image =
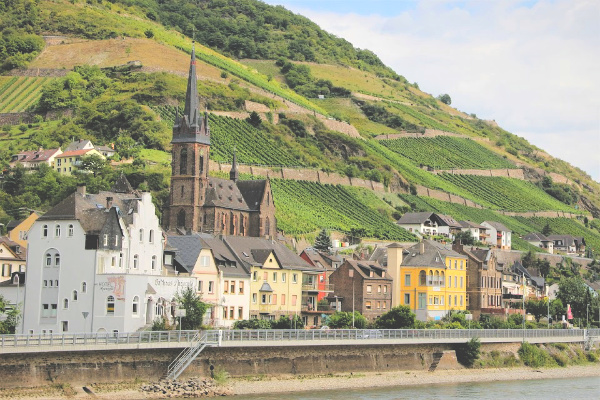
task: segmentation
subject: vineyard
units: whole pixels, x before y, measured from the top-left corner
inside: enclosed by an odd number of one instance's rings
[[[231,162],[233,158],[233,151],[235,147],[238,163],[290,167],[303,166],[302,161],[295,158],[285,151],[285,147],[272,137],[257,129],[245,121],[228,117],[209,114],[209,124],[211,132],[211,145],[210,156],[212,160],[218,161]],[[173,106],[158,106],[153,108],[170,127],[173,123],[176,111]]]
[[[515,168],[515,165],[474,141],[469,139],[461,138],[455,138],[447,136],[438,136],[433,138],[404,138],[389,140],[382,140],[380,143],[397,153],[411,160],[416,164],[429,166],[439,170],[454,169],[500,169]]]
[[[462,175],[442,174],[439,176],[448,182],[453,184],[470,193],[469,198],[485,206],[490,206],[496,209],[519,212],[553,210],[576,212],[574,209],[550,196],[532,183],[511,178],[497,177],[487,177],[468,175]]]
[[[8,113],[23,112],[27,110],[37,102],[41,96],[42,88],[50,82],[51,78],[43,77],[0,77],[0,113]]]
[[[296,235],[314,232],[320,229],[325,228],[350,233],[352,229],[364,229],[362,236],[386,240],[416,241],[416,237],[398,226],[394,222],[362,203],[351,193],[342,186],[324,185],[312,182],[273,179],[271,183],[276,207],[276,213],[278,228],[286,234]]]

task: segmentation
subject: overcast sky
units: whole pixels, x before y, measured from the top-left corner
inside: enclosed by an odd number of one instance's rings
[[[314,21],[325,30],[349,41],[356,47],[373,50],[389,66],[425,91],[435,96],[447,92],[451,97],[453,106],[462,111],[476,114],[481,119],[494,119],[505,129],[527,139],[533,144],[589,173],[596,181],[600,181],[600,0],[517,1],[511,0],[452,1],[446,0],[266,0],[270,4],[279,4]]]

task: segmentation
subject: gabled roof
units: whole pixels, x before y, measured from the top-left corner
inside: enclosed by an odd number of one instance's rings
[[[533,232],[528,234],[523,237],[523,240],[530,242],[538,242],[536,241],[543,242],[547,242],[551,241],[549,238],[542,234]]]
[[[64,151],[67,152],[79,150],[83,149],[89,145],[88,149],[89,148],[94,148],[94,147],[90,140],[84,139],[80,139],[70,143],[65,149]]]
[[[550,235],[549,234],[548,239],[554,241],[562,240],[563,244],[563,246],[574,246],[585,245],[585,239],[582,237],[575,237],[571,235]]]
[[[421,243],[414,245],[407,249],[408,254],[403,256],[402,266],[434,267],[445,268],[446,266],[445,261],[445,257],[452,257],[465,259],[467,257],[455,251],[450,249],[439,243],[431,240],[425,240],[422,242],[424,245],[424,250],[423,254],[420,253]]]
[[[313,248],[306,248],[303,252],[310,260],[313,266],[319,269],[326,270],[335,270],[332,266],[331,260],[325,257],[323,253]]]
[[[462,226],[460,227],[467,228],[485,229],[489,229],[488,228],[484,226],[471,221],[464,221],[462,220],[457,222]]]
[[[350,267],[358,272],[364,280],[365,279],[391,280],[393,279],[385,274],[386,270],[380,264],[375,261],[363,260],[352,260],[348,259],[344,261],[346,262]],[[373,272],[373,276],[371,278],[370,273]]]
[[[221,238],[213,236],[209,234],[203,233],[200,235],[204,241],[211,249],[218,269],[223,272],[224,276],[248,277],[250,272],[250,271],[245,268],[244,264],[238,261],[236,257],[226,244]]]
[[[96,150],[92,148],[93,149],[83,149],[64,152],[54,158],[61,158],[70,157],[81,156],[87,154],[87,153]]]
[[[244,198],[248,207],[252,210],[258,210],[266,189],[267,180],[246,180],[242,181],[237,181],[237,186],[239,190]]]
[[[433,212],[418,212],[414,213],[407,213],[402,216],[397,222],[397,224],[420,224],[432,218]]]
[[[204,206],[208,207],[212,206],[238,210],[249,211],[251,210],[235,182],[228,180],[219,178],[209,177],[209,183],[206,189],[206,197]]]
[[[4,244],[10,252],[10,258],[14,258],[15,260],[19,260],[26,261],[26,252],[24,248],[18,243],[13,241],[6,236],[0,236],[0,244]],[[8,257],[5,253],[2,257]],[[17,249],[21,249],[20,252],[17,252]]]
[[[440,214],[434,214],[434,216],[438,218],[438,219],[441,223],[438,225],[445,225],[451,227],[457,228],[461,228],[461,226],[455,219],[448,215]]]
[[[511,232],[511,230],[506,227],[502,224],[498,222],[494,221],[485,221],[481,223],[486,223],[488,224],[498,231]]]
[[[113,185],[111,189],[112,192],[121,193],[138,194],[133,188],[122,172]]]
[[[41,162],[49,160],[56,153],[61,151],[59,147],[56,149],[49,149],[45,150],[41,149],[36,151],[24,151],[16,154],[17,158],[15,161],[24,162]]]
[[[175,249],[175,261],[184,268],[185,268],[188,273],[192,272],[202,249],[210,248],[206,242],[198,235],[192,234],[193,235],[175,236],[177,235],[167,236],[167,241],[170,246]]]

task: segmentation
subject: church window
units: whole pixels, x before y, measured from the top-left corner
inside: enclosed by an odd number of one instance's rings
[[[237,217],[231,211],[230,216],[230,230],[229,234],[234,235],[236,235],[236,225]]]
[[[265,222],[265,234],[266,236],[270,235],[270,222],[269,217],[266,217]]]
[[[177,227],[180,228],[184,228],[185,226],[186,215],[184,210],[180,210],[178,214],[177,215]]]
[[[183,185],[181,187],[181,197],[184,197],[185,189]]]
[[[268,191],[267,194],[266,205],[269,206],[270,204],[270,194]]]
[[[202,174],[204,169],[204,158],[203,154],[204,152],[205,151],[201,150],[199,156],[199,170],[200,174]]]
[[[183,148],[180,153],[180,174],[183,175],[187,173],[187,148]]]

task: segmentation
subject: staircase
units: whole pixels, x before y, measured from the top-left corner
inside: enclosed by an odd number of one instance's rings
[[[177,379],[183,372],[196,358],[203,350],[207,346],[212,344],[207,341],[206,333],[203,332],[199,332],[192,338],[190,346],[182,351],[170,364],[164,377],[162,378],[169,380]]]
[[[443,352],[435,352],[437,353],[433,353],[433,361],[429,368],[429,372],[434,372],[436,369],[440,361],[444,354]]]

